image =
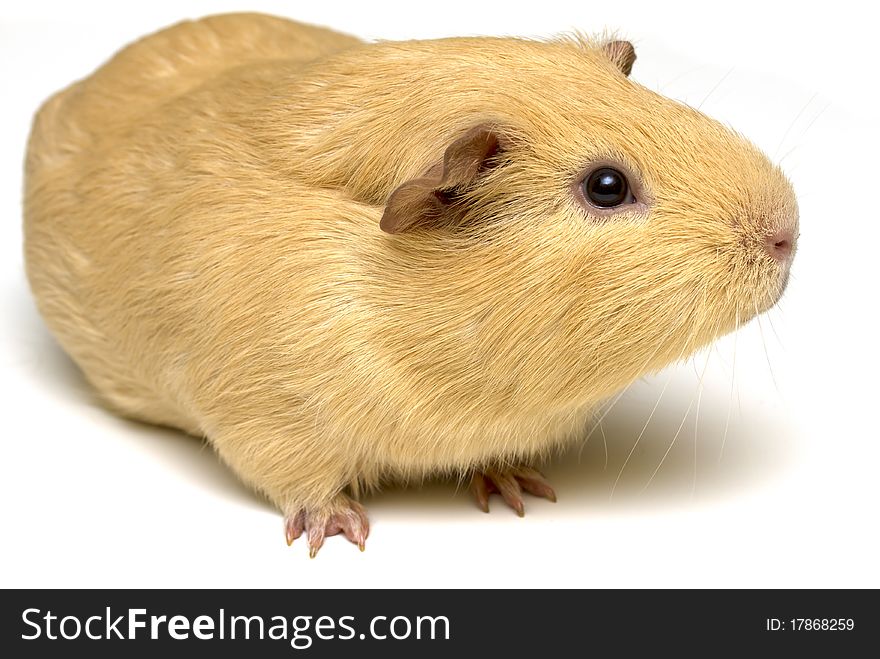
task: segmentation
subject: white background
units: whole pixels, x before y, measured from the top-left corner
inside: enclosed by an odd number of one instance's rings
[[[368,586],[841,587],[880,586],[878,516],[877,265],[877,60],[867,3],[738,3],[626,2],[410,2],[397,6],[373,2],[3,2],[0,53],[2,80],[0,174],[0,398],[3,402],[0,459],[0,586],[114,586],[297,587]],[[530,498],[522,520],[493,497],[491,514],[484,516],[454,484],[430,483],[420,490],[393,489],[366,499],[373,527],[364,555],[342,539],[331,537],[317,558],[309,561],[304,541],[285,546],[280,515],[246,490],[200,442],[184,435],[118,419],[96,406],[80,374],[49,337],[30,299],[22,269],[20,219],[21,164],[31,115],[48,94],[88,73],[129,40],[180,19],[242,8],[258,9],[330,26],[368,38],[425,38],[461,34],[550,35],[575,28],[590,32],[614,28],[637,44],[633,79],[728,122],[782,163],[800,196],[801,238],[790,287],[780,307],[694,359],[634,385],[604,419],[600,433],[544,468],[560,495],[556,505]],[[625,470],[621,467],[665,386],[655,412]],[[665,460],[657,470],[689,407],[689,414]],[[696,386],[706,366],[701,397]]]

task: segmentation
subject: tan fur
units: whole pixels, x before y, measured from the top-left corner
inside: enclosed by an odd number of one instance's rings
[[[692,109],[659,96],[627,79],[598,46],[579,38],[542,42],[496,37],[368,44],[322,29],[259,15],[227,15],[176,25],[127,47],[97,72],[49,99],[36,117],[27,157],[25,219],[27,272],[40,310],[55,335],[111,407],[128,416],[204,435],[239,476],[289,514],[303,507],[332,510],[344,488],[373,487],[385,478],[412,478],[528,459],[574,437],[596,405],[640,376],[685,356],[775,303],[784,283],[778,267],[761,249],[764,236],[797,216],[794,196],[782,173],[744,139]],[[504,137],[500,161],[463,193],[464,220],[389,235],[378,228],[385,202],[397,187],[435,168],[447,146],[474,126],[488,122]],[[638,173],[650,210],[601,219],[586,212],[570,189],[590,162],[611,159]]]

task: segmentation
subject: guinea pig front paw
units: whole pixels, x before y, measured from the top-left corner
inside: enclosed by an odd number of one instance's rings
[[[369,531],[369,522],[365,508],[355,501],[344,495],[340,494],[325,506],[301,508],[295,512],[288,514],[285,519],[285,533],[288,546],[305,533],[308,542],[310,558],[314,558],[323,544],[326,537],[342,533],[351,542],[357,545],[362,552],[365,548],[365,544]]]
[[[518,467],[499,471],[475,472],[471,482],[471,489],[478,505],[484,512],[489,513],[489,498],[492,493],[499,493],[504,500],[520,517],[524,516],[524,504],[521,494],[525,491],[535,496],[545,498],[555,503],[556,495],[552,487],[543,475],[535,469],[528,467]]]

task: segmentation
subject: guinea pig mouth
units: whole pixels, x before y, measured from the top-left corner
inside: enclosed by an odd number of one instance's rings
[[[771,236],[767,241],[768,245],[768,252],[776,263],[779,270],[779,282],[775,302],[779,300],[786,289],[790,279],[791,267],[796,250],[798,234],[788,234],[781,237],[778,235]]]
[[[790,277],[790,268],[786,267],[781,275],[781,279],[774,303],[778,303],[785,291],[788,285]]]
[[[757,295],[754,300],[754,313],[761,313],[765,312],[777,304],[782,297],[788,285],[790,278],[790,261],[784,263],[774,264],[777,271],[774,275],[770,274],[769,280],[756,291]]]
[[[771,223],[765,233],[740,234],[742,253],[748,265],[745,270],[752,272],[746,276],[753,282],[751,287],[753,296],[751,313],[763,313],[778,303],[787,288],[790,279],[791,267],[796,252],[799,235],[797,214],[785,216],[781,219]]]

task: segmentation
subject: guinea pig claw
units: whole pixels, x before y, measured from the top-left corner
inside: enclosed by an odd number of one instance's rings
[[[485,513],[489,513],[489,497],[491,493],[489,481],[485,475],[478,473],[473,476],[471,488],[477,504],[480,509]]]
[[[369,521],[363,506],[347,497],[341,495],[325,508],[313,509],[302,509],[288,516],[285,521],[285,532],[288,545],[305,533],[307,538],[310,558],[315,558],[327,537],[342,534],[363,552],[365,548],[365,544],[369,531]]]
[[[485,512],[489,512],[489,498],[492,493],[499,493],[504,500],[520,517],[524,516],[524,503],[521,495],[524,492],[556,502],[556,495],[553,489],[542,474],[536,470],[528,467],[520,467],[501,471],[480,472],[473,475],[471,489],[479,508]]]
[[[558,500],[552,487],[543,475],[538,471],[531,468],[524,467],[514,471],[514,475],[521,488],[534,496],[547,499],[554,503]]]
[[[294,515],[288,516],[285,520],[285,532],[287,545],[291,546],[294,541],[301,536],[305,528],[305,512],[301,510]]]

